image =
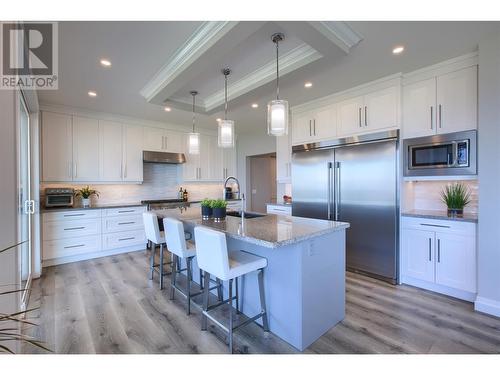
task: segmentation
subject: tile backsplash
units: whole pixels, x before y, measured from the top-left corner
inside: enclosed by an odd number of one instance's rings
[[[200,200],[206,197],[211,198],[220,198],[222,195],[222,183],[217,182],[211,183],[198,183],[182,182],[182,167],[178,165],[162,164],[153,164],[145,163],[143,171],[143,184],[90,184],[94,189],[98,190],[100,195],[99,199],[93,198],[93,202],[101,204],[130,203],[135,203],[143,200],[176,198],[180,187],[187,190],[189,194],[189,200]],[[59,183],[55,184],[53,183],[49,184],[41,183],[41,194],[44,194],[44,189],[48,187],[69,187],[78,188],[87,184]]]
[[[404,210],[410,210],[414,209],[419,210],[446,210],[446,206],[441,200],[441,192],[447,184],[451,184],[458,181],[410,181],[404,183],[404,198],[402,208]],[[471,202],[465,207],[464,212],[472,214],[477,214],[478,206],[478,180],[465,180],[460,182],[464,183],[471,191]]]

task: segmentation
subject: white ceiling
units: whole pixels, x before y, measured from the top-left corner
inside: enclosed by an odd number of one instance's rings
[[[282,30],[287,37],[280,47],[280,56],[304,43],[321,53],[322,57],[292,70],[280,79],[280,96],[288,100],[292,106],[397,72],[407,72],[475,50],[480,40],[489,33],[500,30],[499,22],[347,22],[351,28],[364,39],[347,53],[336,46],[310,22],[244,23],[237,25],[247,30],[247,34],[238,33],[243,40],[220,53],[216,58],[198,59],[196,73],[185,76],[168,99],[172,101],[189,99],[188,92],[194,89],[200,91],[200,101],[223,88],[223,77],[219,70],[224,66],[232,67],[233,73],[228,80],[233,82],[273,59],[275,51],[269,35]],[[59,28],[59,91],[39,91],[40,102],[48,104],[68,105],[73,107],[177,124],[190,124],[191,112],[174,107],[171,112],[165,112],[162,105],[148,103],[140,92],[200,26],[203,22],[61,22]],[[229,118],[236,121],[237,133],[265,134],[266,126],[265,117],[266,103],[275,96],[275,82],[267,82],[229,101]],[[199,126],[216,128],[215,118],[221,116],[222,105],[205,115],[198,115]],[[403,44],[406,48],[402,55],[394,56],[391,52],[393,45]],[[109,58],[113,65],[108,69],[99,66],[99,58]],[[98,98],[87,97],[88,90],[96,90]],[[308,90],[304,88],[304,81],[311,81],[314,86]],[[258,103],[260,108],[252,109],[250,103]]]

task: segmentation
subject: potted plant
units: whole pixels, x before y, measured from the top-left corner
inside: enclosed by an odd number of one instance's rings
[[[470,189],[462,183],[458,182],[451,185],[446,186],[444,190],[441,192],[441,196],[442,200],[447,206],[447,210],[448,216],[458,216],[463,215],[463,210],[466,205],[470,203]]]
[[[224,220],[226,216],[226,211],[227,203],[226,201],[221,199],[216,199],[218,200],[213,200],[211,206],[213,210],[213,213],[214,221],[218,222]]]
[[[213,212],[212,204],[212,200],[206,198],[202,200],[201,205],[201,209],[202,219],[205,220],[209,219],[212,216]]]
[[[83,198],[82,199],[82,204],[84,208],[90,207],[90,197],[93,195],[99,197],[99,192],[93,189],[91,189],[88,185],[80,189],[76,189],[75,192],[75,196]]]

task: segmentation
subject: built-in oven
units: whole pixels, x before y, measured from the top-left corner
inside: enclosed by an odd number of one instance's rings
[[[428,176],[473,175],[477,174],[477,130],[466,131],[439,135],[409,139],[404,140],[403,145],[405,154],[404,173],[405,176]]]
[[[62,207],[72,207],[74,202],[73,200],[74,194],[74,189],[70,188],[45,188],[45,207],[49,208]]]

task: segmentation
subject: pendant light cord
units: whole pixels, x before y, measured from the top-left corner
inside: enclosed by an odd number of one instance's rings
[[[192,133],[195,133],[195,99],[196,93],[192,92],[192,111]]]
[[[276,71],[277,75],[276,84],[276,92],[277,90],[276,97],[278,101],[279,99],[279,40],[277,40],[275,41],[276,45]]]
[[[224,120],[227,120],[227,110],[228,106],[227,99],[227,74],[225,74],[225,103],[224,112],[225,110],[224,116]]]

